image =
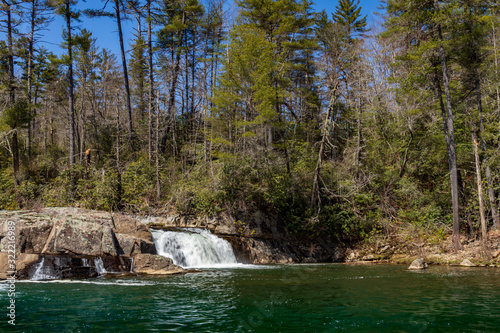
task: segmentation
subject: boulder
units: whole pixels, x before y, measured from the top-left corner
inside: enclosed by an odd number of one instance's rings
[[[142,253],[156,254],[156,250],[148,227],[135,219],[124,215],[76,208],[46,208],[39,211],[0,211],[0,279],[5,279],[8,250],[13,244],[8,242],[7,236],[13,227],[16,237],[15,245],[17,261],[17,274],[19,278],[28,278],[31,267],[39,262],[40,255],[47,259],[47,264],[55,272],[65,272],[56,276],[67,277],[86,277],[93,276],[95,272],[87,268],[77,268],[78,272],[72,267],[86,267],[80,264],[82,258],[109,257],[110,267],[114,267],[115,272],[129,271],[131,256]],[[73,257],[79,260],[68,260]]]
[[[16,276],[21,276],[19,275],[27,276],[29,268],[39,260],[39,255],[35,254],[30,254],[22,253],[17,255],[16,254],[15,262],[16,272]],[[0,255],[0,280],[7,279],[7,273],[12,270],[12,268],[9,263],[9,257],[7,253],[1,252]]]
[[[159,255],[151,254],[146,254],[142,253],[140,254],[136,254],[133,258],[134,260],[132,269],[134,273],[142,274],[157,275],[169,275],[182,273],[184,269],[178,266],[173,264],[172,259],[164,257]]]
[[[110,228],[102,226],[96,223],[88,222],[83,222],[79,220],[69,218],[57,228],[56,232],[49,241],[48,245],[43,251],[44,254],[63,254],[86,255],[97,256],[102,254],[102,242],[104,230],[105,228],[108,233]]]
[[[408,268],[410,270],[420,270],[428,268],[428,265],[423,258],[417,258],[419,259],[415,259]]]
[[[460,266],[471,267],[475,267],[476,265],[472,263],[469,259],[464,259],[460,264]]]
[[[307,257],[307,258],[302,259],[302,263],[316,263],[318,262],[315,258],[311,257]]]
[[[147,240],[153,242],[152,237],[148,227],[137,220],[133,218],[119,213],[116,213],[111,216],[114,228],[116,233],[125,234],[133,237]]]
[[[362,257],[362,261],[371,261],[375,260],[375,258],[373,254],[370,254],[366,255]]]

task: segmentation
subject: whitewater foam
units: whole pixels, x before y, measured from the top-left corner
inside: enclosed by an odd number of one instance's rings
[[[229,242],[212,234],[209,230],[194,228],[184,231],[168,231],[156,230],[152,232],[153,238],[158,254],[172,259],[175,264],[185,268],[222,268],[241,267],[243,264],[238,264],[231,246]]]

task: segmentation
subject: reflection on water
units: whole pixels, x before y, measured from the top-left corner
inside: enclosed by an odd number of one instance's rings
[[[333,264],[319,265],[268,266],[250,269],[237,268],[227,269],[216,269],[180,276],[59,281],[17,283],[17,328],[27,332],[89,331],[102,332],[156,332],[171,331],[194,332],[368,332],[437,332],[496,332],[500,323],[500,270],[483,268],[434,267],[420,272],[407,271],[403,266],[380,265],[359,266]],[[0,305],[5,307],[8,301],[4,285],[0,284]]]

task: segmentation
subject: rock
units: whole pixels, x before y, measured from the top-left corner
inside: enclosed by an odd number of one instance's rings
[[[311,257],[306,257],[308,258],[304,258],[302,261],[302,263],[317,263],[317,260],[315,258]]]
[[[492,257],[495,258],[497,258],[500,254],[500,248],[499,250],[493,253],[492,252]]]
[[[382,247],[379,251],[379,253],[383,253],[389,250],[390,249],[390,245],[386,245]]]
[[[415,259],[408,268],[410,270],[419,270],[428,268],[428,265],[423,258],[417,258],[419,259]]]
[[[149,254],[144,254],[136,254],[133,258],[134,260],[132,269],[134,273],[142,274],[157,275],[167,275],[183,273],[184,269],[178,266],[173,264],[172,259],[164,257],[159,255]]]
[[[118,247],[119,254],[122,254],[126,256],[132,256],[138,253],[145,253],[156,254],[156,249],[153,241],[148,240],[140,238],[136,238],[132,236],[124,234],[116,234],[116,238],[118,242]]]
[[[299,261],[295,254],[291,251],[291,247],[287,243],[274,240],[267,240],[241,237],[239,241],[243,243],[244,251],[248,254],[249,262],[256,264],[285,264]]]
[[[28,275],[28,269],[35,263],[39,260],[39,255],[35,254],[28,254],[23,253],[16,255],[16,270],[17,276],[22,275]],[[7,272],[12,270],[8,262],[9,258],[7,253],[0,253],[0,279],[7,279]]]
[[[460,264],[460,266],[471,267],[477,266],[476,265],[472,263],[469,259],[464,259]]]
[[[88,222],[84,222],[72,219],[67,219],[57,230],[57,234],[53,235],[53,242],[49,241],[49,247],[42,252],[45,254],[65,254],[86,255],[97,256],[102,254],[101,248],[102,248],[103,229],[105,228],[109,229],[109,227],[104,227],[96,223]]]
[[[63,277],[70,277],[93,276],[94,272],[87,268],[77,268],[78,272],[74,271],[72,265],[80,266],[81,258],[110,257],[110,267],[114,267],[115,272],[123,271],[128,272],[130,265],[130,256],[142,253],[157,254],[149,228],[135,219],[124,215],[76,208],[46,208],[39,211],[0,211],[0,274],[0,279],[5,278],[5,271],[4,266],[7,262],[6,256],[10,245],[6,236],[14,228],[16,237],[17,277],[22,278],[28,278],[30,268],[37,263],[41,255],[45,258],[55,272],[70,272],[59,275]]]
[[[362,257],[362,261],[373,261],[375,258],[373,254],[370,254]]]
[[[357,256],[358,255],[354,252],[350,252],[346,259],[347,261],[351,262],[355,260],[356,260]]]
[[[125,215],[116,213],[112,215],[112,221],[114,225],[115,231],[117,233],[129,235],[140,239],[144,239],[152,242],[152,236],[147,226],[141,223],[136,219]]]
[[[53,224],[49,222],[42,222],[32,226],[25,227],[20,229],[19,234],[19,238],[20,252],[33,254],[36,253],[41,253],[52,230]]]

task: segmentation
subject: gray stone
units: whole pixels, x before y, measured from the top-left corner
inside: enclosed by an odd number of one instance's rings
[[[410,270],[419,270],[428,268],[428,265],[423,258],[417,258],[419,259],[415,259],[408,268]]]
[[[460,264],[460,266],[471,267],[477,266],[476,265],[472,263],[469,259],[464,259]]]
[[[362,257],[362,260],[365,261],[373,261],[375,258],[373,254],[368,254],[370,255],[366,255]]]

